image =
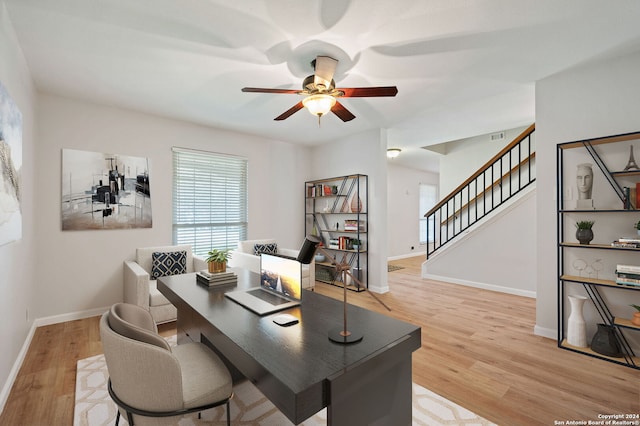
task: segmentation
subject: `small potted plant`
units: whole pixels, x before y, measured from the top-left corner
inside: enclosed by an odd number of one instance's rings
[[[355,238],[351,239],[352,249],[358,251],[361,247],[361,242],[359,239]]]
[[[208,255],[206,261],[208,264],[208,271],[211,273],[215,273],[226,272],[227,261],[231,256],[230,249],[218,250],[220,249],[213,249],[207,253]]]
[[[637,231],[637,234],[640,235],[640,221],[639,221],[635,223],[634,227]]]
[[[638,305],[632,304],[629,306],[631,306],[636,309],[636,312],[634,312],[633,317],[631,320],[632,324],[637,325],[635,326],[640,326],[640,306]]]
[[[581,244],[588,244],[593,238],[593,234],[592,227],[595,221],[578,221],[575,225],[577,229],[576,233],[576,237]]]

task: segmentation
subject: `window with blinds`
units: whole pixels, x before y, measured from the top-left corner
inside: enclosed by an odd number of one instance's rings
[[[247,162],[245,158],[179,148],[173,148],[173,244],[190,244],[194,254],[204,255],[213,248],[221,249],[237,247],[237,242],[246,239],[248,223],[247,200]]]

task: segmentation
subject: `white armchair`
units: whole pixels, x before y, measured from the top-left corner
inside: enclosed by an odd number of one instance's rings
[[[256,240],[250,240],[240,241],[236,250],[232,251],[231,256],[228,262],[228,266],[233,267],[244,268],[256,273],[260,273],[260,259],[259,255],[254,254],[256,244],[261,245],[275,244],[277,247],[277,254],[292,257],[297,257],[299,250],[282,248],[278,246],[275,239],[260,239]],[[315,286],[315,262],[313,261],[308,265],[302,265],[302,288],[314,290]]]
[[[186,273],[196,272],[207,268],[205,260],[198,256],[192,254],[191,245],[175,245],[141,248],[136,249],[136,259],[124,261],[123,275],[124,289],[124,302],[141,306],[150,312],[154,320],[158,324],[173,321],[177,318],[176,308],[157,290],[156,281],[152,276],[153,253],[170,253],[182,251],[186,251]]]

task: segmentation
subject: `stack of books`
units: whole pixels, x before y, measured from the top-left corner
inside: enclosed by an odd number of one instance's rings
[[[195,273],[198,282],[204,285],[208,286],[212,286],[232,284],[237,284],[237,275],[233,272],[210,273],[208,270],[202,270]]]
[[[616,240],[611,243],[612,248],[613,247],[626,248],[640,248],[640,237],[624,237]]]
[[[364,231],[365,229],[365,225],[363,220],[353,220],[349,219],[344,221],[344,227],[345,231]]]
[[[616,284],[620,285],[636,287],[640,287],[640,266],[630,265],[624,265],[618,264],[616,268]]]

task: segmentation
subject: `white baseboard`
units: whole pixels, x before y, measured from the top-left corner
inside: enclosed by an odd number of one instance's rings
[[[38,327],[97,316],[102,314],[107,311],[110,307],[102,307],[89,310],[70,313],[47,317],[39,318],[34,320],[25,340],[11,370],[7,379],[0,393],[0,413],[3,411],[13,385],[20,369],[23,363],[36,330]]]
[[[110,309],[110,307],[103,307],[99,308],[96,308],[84,311],[80,311],[47,317],[39,318],[34,321],[35,326],[37,327],[54,324],[97,316],[102,314]]]
[[[407,254],[394,256],[388,257],[388,261],[398,260],[403,259],[415,257],[419,256],[423,256],[426,261],[426,249],[425,247],[423,251],[415,252]]]
[[[33,324],[32,325],[18,355],[18,356],[0,393],[0,413],[3,412],[4,408],[9,396],[12,387],[28,351],[31,342],[34,334],[37,327]]]
[[[492,284],[477,282],[430,274],[423,273],[422,278],[430,279],[450,283],[463,285],[471,287],[484,289],[494,291],[510,294],[532,298],[536,298],[536,292],[532,291],[516,289]]]
[[[552,329],[541,327],[537,325],[535,325],[534,330],[534,334],[539,336],[557,340],[557,329]]]
[[[388,286],[380,287],[376,287],[372,286],[367,290],[373,293],[383,294],[389,292],[389,290],[390,290]]]

